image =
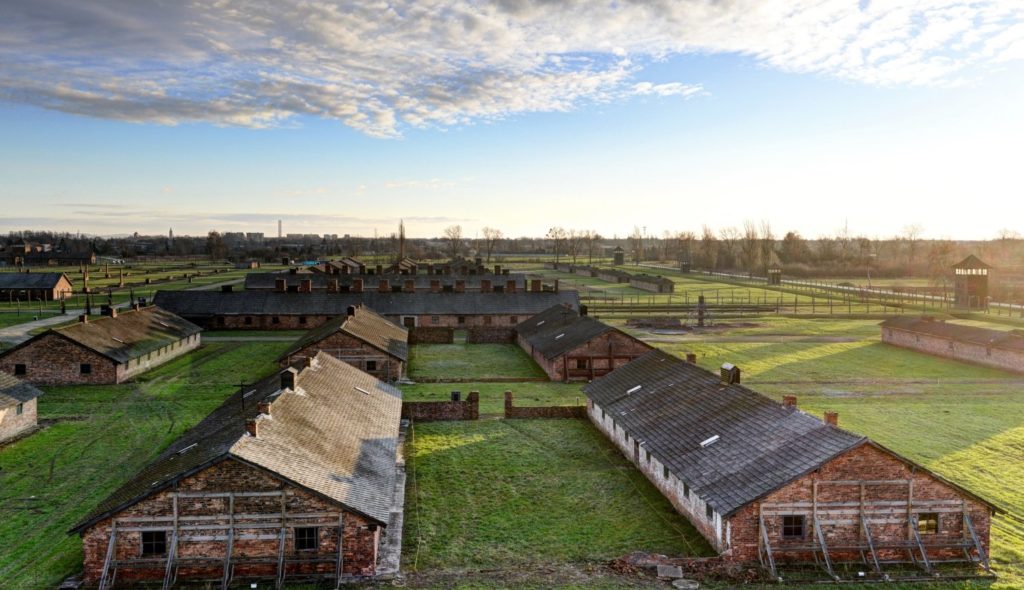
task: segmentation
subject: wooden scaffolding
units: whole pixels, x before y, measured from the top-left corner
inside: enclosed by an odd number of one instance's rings
[[[222,571],[217,581],[223,590],[229,587],[239,566],[266,566],[274,572],[272,577],[278,590],[283,587],[290,565],[295,571],[306,565],[316,572],[319,564],[332,563],[331,573],[299,573],[298,578],[334,579],[336,588],[340,587],[343,576],[344,556],[343,552],[344,524],[342,511],[306,513],[287,513],[287,490],[260,492],[175,492],[170,494],[172,514],[164,516],[139,516],[115,518],[112,522],[106,555],[99,583],[99,590],[108,590],[116,584],[119,571],[133,569],[164,569],[162,590],[168,590],[176,584],[180,570],[184,568],[197,568]],[[166,555],[117,559],[117,546],[119,534],[165,531],[167,543]],[[288,529],[294,527],[312,527],[337,529],[337,551],[329,554],[318,551],[287,551]],[[179,510],[179,499],[220,499],[227,503],[227,512],[185,516]],[[239,498],[280,498],[279,511],[254,514],[235,512],[235,500]],[[190,542],[223,543],[223,555],[193,556],[184,557],[179,554],[179,545]],[[235,550],[236,541],[275,541],[275,555],[239,555]]]
[[[785,554],[809,555],[817,567],[833,581],[844,581],[837,565],[855,563],[865,566],[857,579],[892,580],[910,578],[889,570],[888,566],[909,565],[928,578],[942,577],[937,564],[966,564],[974,574],[961,574],[956,577],[976,576],[979,565],[987,575],[991,573],[988,556],[977,535],[965,500],[914,499],[914,481],[908,480],[822,480],[813,482],[811,502],[765,503],[760,506],[758,526],[758,552],[761,565],[774,581],[784,581],[779,557]],[[918,527],[918,515],[924,513],[944,514],[960,513],[962,526],[959,538],[924,539]],[[766,525],[766,518],[802,514],[809,528],[800,542],[774,540]],[[819,487],[827,485],[859,487],[859,500],[819,502]],[[902,500],[870,500],[867,491],[873,486],[906,486],[906,498]],[[847,527],[847,532],[856,527],[856,539],[846,535],[838,542],[830,542],[826,529],[831,526]],[[905,527],[905,533],[898,538],[880,535],[872,527],[894,525]]]

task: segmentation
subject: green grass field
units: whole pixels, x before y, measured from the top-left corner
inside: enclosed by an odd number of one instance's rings
[[[0,588],[15,590],[55,587],[64,577],[81,570],[81,540],[66,534],[67,530],[183,432],[203,418],[237,388],[240,380],[252,381],[274,370],[273,358],[281,352],[282,344],[249,344],[225,343],[207,345],[195,352],[157,368],[141,377],[138,382],[113,386],[48,387],[38,404],[43,430],[0,449],[0,578]]]
[[[589,422],[574,420],[488,420],[477,422],[445,422],[417,424],[407,454],[408,477],[403,567],[408,571],[555,563],[614,558],[635,549],[674,554],[709,555],[710,549],[700,536]]]
[[[545,375],[538,365],[515,344],[451,344],[429,345],[424,344],[411,346],[408,373],[410,379],[453,380],[510,378],[529,379],[544,379]]]

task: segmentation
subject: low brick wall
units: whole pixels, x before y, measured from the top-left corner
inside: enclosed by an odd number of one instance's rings
[[[510,343],[515,341],[515,328],[511,326],[508,327],[473,327],[467,329],[466,342],[470,344],[503,343]]]
[[[515,407],[513,393],[507,390],[504,395],[504,419],[544,419],[548,418],[565,419],[581,419],[586,417],[586,406],[545,406],[523,407]]]
[[[471,391],[465,400],[456,402],[452,401],[403,401],[401,414],[402,418],[420,422],[435,421],[456,421],[479,420],[479,392]]]
[[[409,329],[409,344],[449,344],[454,342],[454,329],[447,327],[417,327]]]

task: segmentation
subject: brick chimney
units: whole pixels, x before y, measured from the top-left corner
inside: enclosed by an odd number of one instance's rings
[[[109,307],[109,312],[108,314],[110,318],[117,318],[118,314],[117,308],[113,306]]]
[[[441,281],[438,279],[430,279],[430,293],[441,293]]]
[[[740,368],[730,363],[724,363],[721,367],[720,373],[721,377],[721,383],[724,385],[735,384],[739,384],[741,381],[740,377],[741,373]]]
[[[88,323],[88,315],[86,314],[82,314],[78,316],[78,319],[79,323],[84,323],[82,324]]]
[[[363,293],[363,279],[359,278],[353,280],[351,286],[351,292],[356,293]]]
[[[458,293],[465,293],[465,279],[457,279],[455,282],[454,291]]]
[[[327,290],[330,293],[339,293],[339,283],[338,279],[332,279],[328,281]]]
[[[540,279],[530,279],[530,292],[541,292],[541,286],[542,284]]]
[[[431,275],[435,274],[434,273],[434,265],[432,264],[427,264],[426,270],[426,274]]]
[[[357,312],[357,307],[353,305],[349,305],[346,310],[347,316],[355,316]]]
[[[296,380],[298,372],[296,369],[290,367],[281,372],[281,389],[289,389],[294,390],[295,388]]]
[[[554,282],[554,292],[557,293],[559,292],[559,279],[555,279]]]
[[[686,362],[692,364],[697,364],[697,357],[696,353],[686,353]]]
[[[248,435],[254,437],[258,437],[258,421],[255,419],[247,419],[245,422],[245,427]]]
[[[233,291],[233,285],[222,285],[221,288],[221,292],[224,293],[232,293]],[[147,277],[146,282],[151,281]]]
[[[312,293],[312,279],[303,279],[300,283],[299,291],[305,293]]]
[[[267,400],[262,401],[258,402],[257,407],[259,413],[265,415],[271,415],[271,402]]]
[[[378,276],[379,275],[383,274],[383,265],[379,264],[375,266],[375,272]]]
[[[284,278],[276,278],[275,281],[275,292],[285,292],[287,289],[287,280]]]
[[[782,399],[783,403],[785,407],[797,408],[797,397],[794,395],[784,395]]]
[[[507,280],[506,282],[506,286],[505,291],[508,293],[515,293],[516,291],[516,281],[514,280]]]
[[[824,415],[825,423],[834,427],[838,427],[838,418],[839,414],[835,411],[826,411]]]
[[[131,309],[134,311],[138,311],[141,309],[141,305],[138,303],[134,303],[131,305]]]
[[[488,293],[492,292],[492,283],[490,279],[481,279],[481,285],[480,290],[484,293]]]
[[[380,279],[378,286],[378,293],[390,293],[390,288],[389,281],[386,279]]]
[[[415,293],[415,279],[405,279],[403,285],[403,292],[408,293]]]
[[[501,273],[501,265],[496,265],[498,264],[494,265],[494,274],[496,275],[500,275]]]

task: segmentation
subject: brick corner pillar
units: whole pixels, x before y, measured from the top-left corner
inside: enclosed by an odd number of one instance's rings
[[[513,409],[513,393],[510,391],[504,391],[504,416],[507,420],[512,417]]]
[[[478,391],[470,391],[467,398],[469,413],[468,419],[473,420],[479,420],[479,397],[480,395]]]

